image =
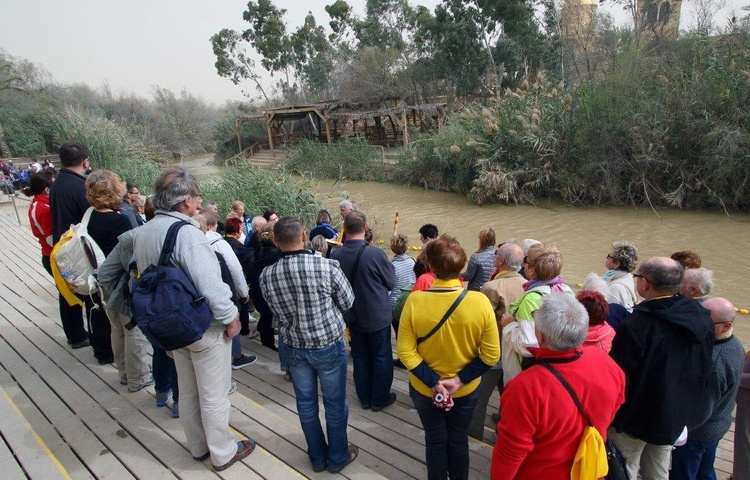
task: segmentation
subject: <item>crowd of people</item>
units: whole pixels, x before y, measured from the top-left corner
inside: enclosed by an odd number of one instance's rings
[[[11,160],[7,162],[0,160],[0,192],[10,195],[13,194],[18,195],[25,188],[29,186],[31,175],[42,172],[48,172],[52,174],[56,174],[56,170],[51,161],[47,159],[40,163],[37,159],[33,159],[33,161],[27,165],[20,165]]]
[[[132,393],[154,384],[157,406],[169,405],[182,423],[191,455],[198,461],[209,459],[218,472],[252,453],[256,443],[250,438],[237,440],[228,428],[233,370],[253,364],[256,356],[243,354],[239,336],[259,337],[261,345],[278,352],[280,372],[292,384],[312,470],[336,473],[358,458],[359,448],[348,441],[347,342],[352,358],[354,388],[359,408],[378,413],[397,402],[392,388],[394,367],[408,370],[410,397],[424,430],[427,479],[469,478],[469,437],[494,443],[490,475],[494,479],[570,479],[585,427],[592,427],[625,455],[630,479],[711,479],[718,442],[729,429],[736,404],[734,480],[750,480],[750,358],[734,334],[735,307],[725,298],[712,297],[713,274],[693,251],[641,260],[634,244],[616,241],[603,259],[604,274],[590,273],[578,294],[562,281],[563,255],[557,247],[534,240],[498,242],[494,229],[480,231],[477,250],[469,256],[457,240],[428,223],[420,229],[421,253],[415,259],[407,254],[408,237],[396,233],[390,241],[391,258],[376,245],[365,214],[350,199],[340,203],[340,229],[327,210],[321,210],[313,227],[268,208],[253,217],[241,201],[234,202],[228,215],[220,217],[217,203],[204,202],[197,181],[185,168],[170,168],[161,173],[149,198],[108,170],[92,170],[87,148],[73,142],[60,147],[60,172],[37,171],[24,191],[33,198],[28,212],[33,235],[40,241],[43,267],[53,275],[55,246],[71,225],[83,222],[106,258],[98,271],[99,289],[88,295],[71,295],[58,274],[62,326],[71,349],[91,346],[99,364],[115,363],[120,381]],[[127,296],[134,277],[158,260],[171,224],[185,220],[193,227],[180,229],[169,261],[187,274],[210,309],[214,321],[198,342],[169,352],[151,343],[135,325]],[[488,405],[495,389],[501,394],[493,432],[484,427]],[[319,416],[319,386],[324,406],[325,432]]]

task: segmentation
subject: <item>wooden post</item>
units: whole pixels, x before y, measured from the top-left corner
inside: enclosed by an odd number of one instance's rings
[[[274,154],[274,145],[272,132],[271,128],[271,124],[273,119],[273,114],[266,114],[267,128],[269,142],[269,146],[273,158]]]
[[[242,144],[242,138],[241,131],[242,133],[243,120],[239,117],[237,117],[235,123],[236,121],[236,130],[238,145],[238,153],[241,153],[243,151]]]
[[[332,141],[330,127],[330,123],[328,119],[325,119],[326,134],[327,138],[327,142],[328,144],[332,144]]]
[[[408,118],[407,113],[405,108],[402,114],[403,130],[403,145],[404,147],[408,147],[409,142],[408,133]]]

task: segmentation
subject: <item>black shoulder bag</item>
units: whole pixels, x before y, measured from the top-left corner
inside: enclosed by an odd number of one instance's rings
[[[605,443],[608,467],[608,472],[604,479],[609,480],[629,480],[627,468],[627,459],[611,439],[608,437]],[[569,384],[559,373],[556,369],[546,362],[539,362],[539,364],[545,368],[556,377],[569,394],[587,423],[589,425],[593,427],[593,425],[586,413],[578,397]]]

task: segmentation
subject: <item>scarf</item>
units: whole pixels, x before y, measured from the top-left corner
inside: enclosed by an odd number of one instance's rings
[[[534,279],[527,282],[523,286],[524,290],[527,291],[539,286],[549,286],[552,292],[563,292],[562,284],[564,283],[562,276],[558,276],[551,279],[547,280]]]

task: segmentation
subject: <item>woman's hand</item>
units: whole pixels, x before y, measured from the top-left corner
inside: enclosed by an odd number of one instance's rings
[[[515,315],[507,312],[502,315],[501,320],[501,324],[503,328],[513,322],[517,321]]]
[[[444,409],[445,411],[449,411],[454,405],[454,401],[451,395],[441,382],[441,381],[433,387],[433,403],[436,407]],[[437,394],[442,394],[442,401],[438,403],[435,399]]]
[[[463,386],[463,384],[458,376],[449,379],[441,380],[437,383],[440,386],[451,395],[452,395],[459,389]]]

